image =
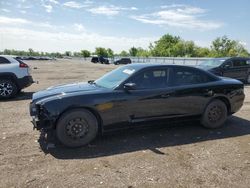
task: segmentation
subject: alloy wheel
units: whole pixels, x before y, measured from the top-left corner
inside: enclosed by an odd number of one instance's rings
[[[0,83],[0,95],[3,97],[10,96],[11,95],[13,91],[13,87],[10,83],[6,82],[2,82],[4,83]]]

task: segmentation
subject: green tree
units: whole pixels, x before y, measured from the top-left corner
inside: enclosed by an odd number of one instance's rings
[[[136,56],[138,51],[137,48],[133,47],[129,49],[129,52],[130,56]]]
[[[96,47],[95,52],[96,55],[101,56],[108,57],[108,53],[106,49],[101,47]]]
[[[114,53],[112,49],[109,48],[107,49],[108,57],[113,57],[114,55]]]
[[[198,57],[210,57],[210,49],[205,47],[196,47],[195,50],[195,56]]]
[[[90,57],[91,54],[90,51],[86,50],[81,50],[81,56],[85,57],[83,58]]]
[[[129,56],[129,53],[126,51],[125,50],[121,51],[121,53],[119,55],[124,57]]]
[[[29,48],[28,51],[28,55],[30,56],[34,56],[34,50],[31,48]]]
[[[211,56],[216,57],[236,56],[249,56],[249,54],[247,50],[245,49],[243,45],[238,42],[239,41],[229,39],[227,36],[217,37],[212,43],[211,48]]]
[[[137,51],[136,56],[141,57],[149,57],[150,56],[150,52],[149,51],[144,49],[140,47],[136,49],[138,50]]]
[[[167,35],[163,35],[159,40],[154,42],[154,46],[153,44],[150,44],[149,49],[150,47],[151,53],[154,56],[166,56],[164,57],[176,56],[176,54],[177,48],[183,48],[181,43],[180,45],[179,43],[179,47],[175,47],[181,40],[180,41],[180,37],[176,36],[173,36],[169,34],[165,34]]]

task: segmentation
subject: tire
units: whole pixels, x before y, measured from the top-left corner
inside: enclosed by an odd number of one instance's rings
[[[201,123],[204,127],[209,128],[217,128],[222,127],[226,120],[228,115],[227,107],[225,103],[223,101],[216,99],[212,101],[207,105],[207,106],[202,116]]]
[[[92,113],[87,110],[83,109],[75,109],[64,113],[58,121],[56,128],[56,134],[59,141],[64,145],[71,148],[80,147],[85,145],[92,141],[97,135],[98,131],[98,122],[96,118]]]
[[[8,99],[14,97],[17,93],[18,89],[16,84],[13,81],[9,80],[5,79],[7,80],[0,80],[0,98],[3,99]]]

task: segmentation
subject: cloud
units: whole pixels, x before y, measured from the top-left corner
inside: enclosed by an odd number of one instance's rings
[[[119,13],[121,9],[119,7],[113,6],[100,6],[99,7],[88,9],[90,10],[87,10],[93,14],[100,14],[109,16],[113,16],[119,14]]]
[[[92,1],[85,1],[85,3],[80,3],[73,1],[67,1],[69,2],[65,2],[63,5],[70,8],[80,9],[81,8],[88,7],[91,2]]]
[[[9,13],[11,11],[8,9],[3,9],[5,8],[1,9],[3,12]]]
[[[202,19],[202,18],[207,11],[207,10],[198,7],[194,7],[185,5],[177,5],[173,4],[173,5],[162,6],[160,11],[147,14],[139,15],[135,16],[131,16],[131,18],[141,22],[144,23],[153,24],[162,26],[173,27],[192,29],[204,30],[208,30],[220,28],[223,24],[215,21],[208,20]]]
[[[120,7],[112,5],[108,6],[101,6],[89,9],[87,11],[91,12],[93,14],[99,14],[109,16],[114,16],[120,13],[121,11],[126,10],[139,10],[135,7],[132,7],[128,8],[124,7]]]
[[[3,25],[10,25],[23,24],[27,24],[31,23],[31,22],[25,19],[19,18],[11,18],[3,16],[0,16],[0,24]]]
[[[61,4],[56,0],[41,0],[41,3],[44,8],[45,8],[46,12],[51,13],[53,10],[53,6]]]
[[[56,0],[47,0],[47,2],[54,4],[58,4],[60,3]]]
[[[81,24],[75,23],[73,26],[77,32],[78,31],[81,32],[81,31],[85,31],[85,27]]]
[[[85,49],[93,51],[95,47],[100,46],[113,49],[115,52],[119,52],[122,50],[128,50],[131,46],[135,46],[148,47],[149,43],[154,41],[158,38],[154,37],[140,37],[134,38],[122,37],[106,36],[95,33],[91,33],[84,31],[80,33],[62,32],[59,30],[52,32],[51,30],[49,31],[35,30],[30,27],[28,29],[24,28],[16,27],[4,27],[0,25],[0,29],[2,38],[0,46],[0,50],[7,49],[19,49],[21,50],[31,48],[38,51],[43,51],[54,52],[52,51],[65,52],[66,50],[75,51],[80,51],[81,49]]]
[[[18,11],[23,14],[26,14],[26,12],[27,11],[23,10]]]
[[[3,26],[24,26],[26,25],[34,27],[39,27],[44,28],[55,29],[53,30],[57,29],[57,27],[47,22],[33,22],[26,19],[20,18],[13,18],[2,16],[0,16],[0,25]]]
[[[43,4],[42,6],[45,8],[46,12],[51,13],[53,9],[52,5],[47,5]]]

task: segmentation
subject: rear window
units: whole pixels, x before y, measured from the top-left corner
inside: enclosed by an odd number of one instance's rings
[[[233,60],[233,66],[235,67],[246,66],[247,65],[247,61],[243,59],[235,59],[237,60]]]
[[[0,64],[9,64],[11,62],[9,60],[3,57],[0,57]]]
[[[212,81],[214,81],[215,80],[204,72],[199,71],[199,70],[187,68],[185,67],[177,67],[179,68],[175,68],[173,72],[173,77],[171,78],[171,82],[173,86],[179,86],[184,85],[197,84],[206,83]]]

